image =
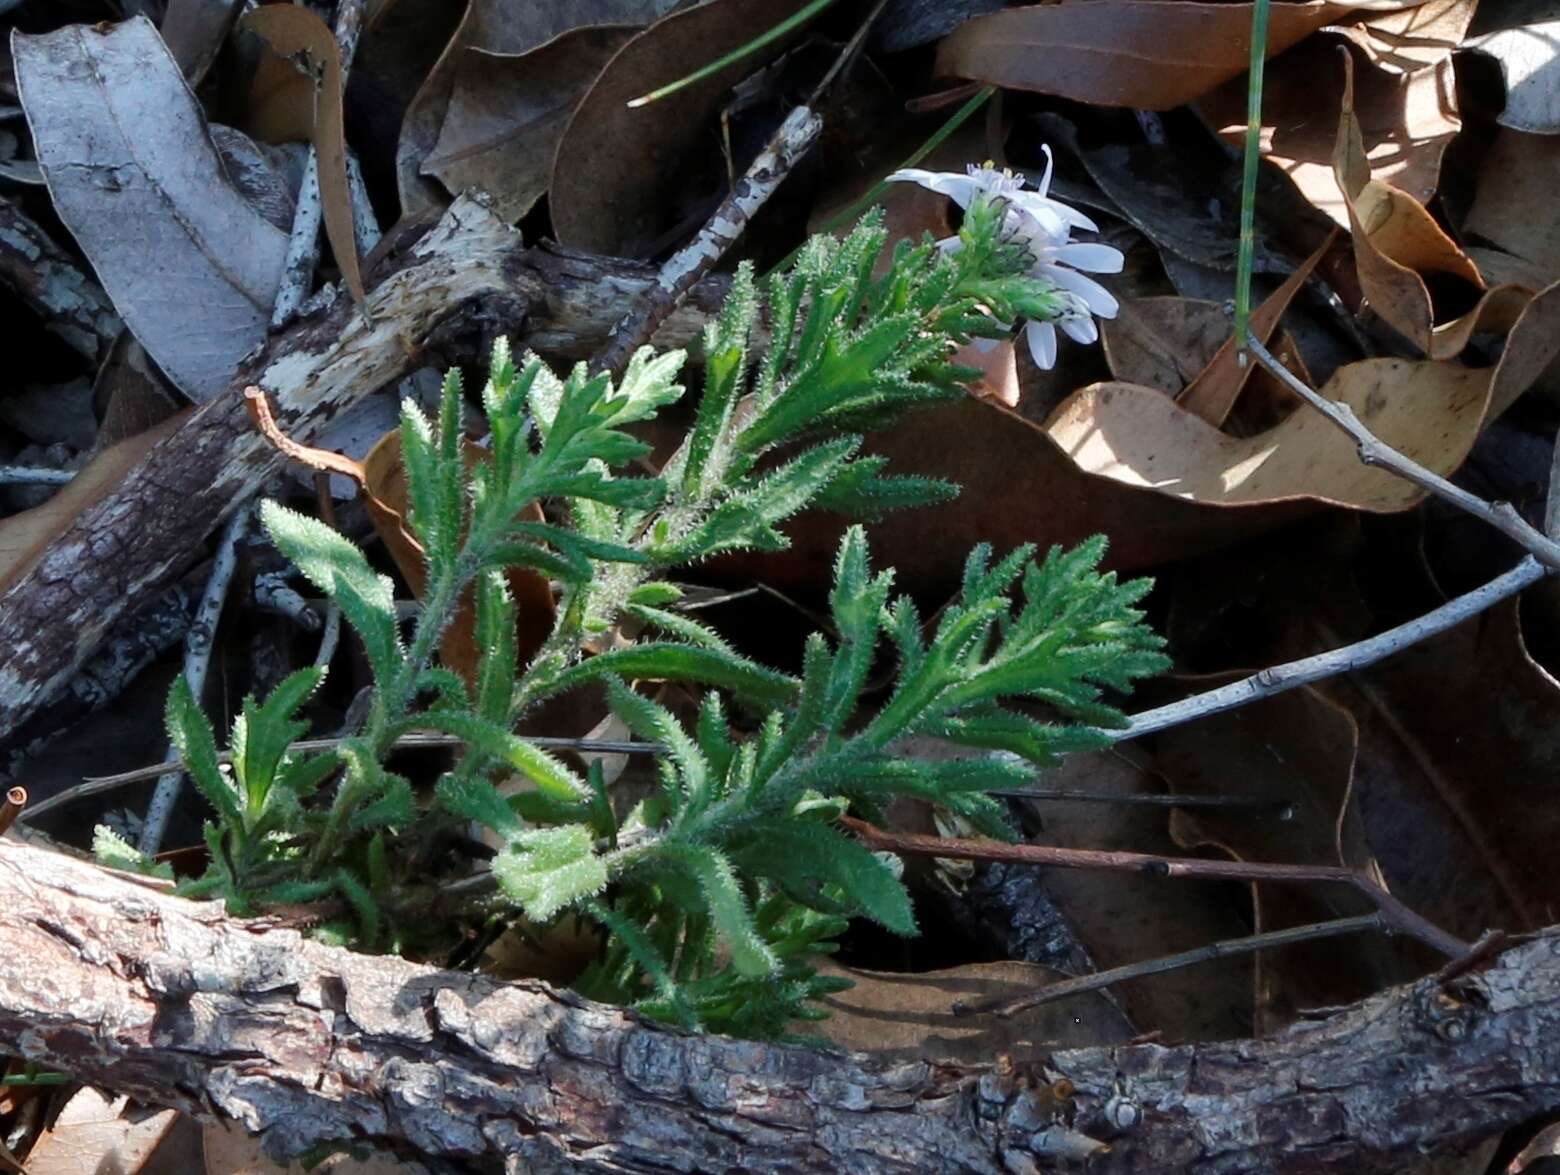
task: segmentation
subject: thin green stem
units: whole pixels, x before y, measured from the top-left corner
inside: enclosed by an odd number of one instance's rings
[[[1252,17],[1247,120],[1244,156],[1235,303],[1234,331],[1238,354],[1242,363],[1246,361],[1248,344],[1253,256],[1256,184],[1260,159],[1260,146],[1263,79],[1268,38],[1269,0],[1255,0]]]
[[[731,52],[701,67],[690,74],[656,90],[627,102],[628,108],[638,108],[671,95],[706,78],[747,57],[805,24],[833,4],[836,0],[815,0],[807,6]]]

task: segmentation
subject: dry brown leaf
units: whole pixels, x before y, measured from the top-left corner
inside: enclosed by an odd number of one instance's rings
[[[144,1167],[181,1117],[176,1110],[131,1110],[128,1097],[111,1095],[87,1086],[71,1096],[50,1129],[41,1136],[25,1158],[29,1175],[80,1175],[84,1172],[114,1172],[133,1175]]]
[[[436,177],[453,195],[474,187],[491,195],[494,211],[509,222],[520,219],[546,191],[551,181],[558,143],[575,107],[605,65],[640,26],[613,26],[577,28],[522,56],[503,56],[470,48],[459,61],[440,135],[420,167],[423,174]]]
[[[241,7],[237,0],[169,0],[160,29],[162,37],[192,87],[197,86],[205,76],[227,36],[232,29]]]
[[[1426,0],[1418,4],[1375,13],[1356,23],[1338,26],[1334,31],[1346,36],[1365,51],[1373,65],[1392,74],[1409,74],[1444,64],[1463,42],[1478,7],[1477,0]]]
[[[884,1060],[990,1064],[999,1053],[1020,1064],[1039,1060],[1058,1048],[1121,1044],[1133,1036],[1130,1026],[1103,994],[1096,992],[1033,1008],[1004,1019],[990,1014],[955,1016],[955,1003],[1021,996],[1066,977],[1039,965],[1009,961],[971,964],[924,973],[891,973],[840,967],[825,960],[818,971],[851,979],[856,986],[818,1001],[830,1018],[799,1027],[842,1048],[867,1053]]]
[[[1560,1123],[1553,1123],[1538,1131],[1504,1169],[1504,1175],[1520,1175],[1534,1165],[1547,1158],[1560,1158]]]
[[[397,179],[404,213],[446,203],[444,191],[454,193],[473,185],[497,198],[502,215],[515,220],[533,205],[551,181],[557,145],[573,109],[626,38],[669,8],[670,0],[551,0],[521,6],[499,0],[472,0],[457,30],[413,98],[400,130],[396,154]],[[442,190],[427,177],[442,180]]]
[[[1087,3],[1043,4],[1005,10],[965,22],[940,44],[936,66],[938,74],[963,77],[1007,88],[1042,92],[1092,104],[1164,110],[1192,102],[1226,81],[1247,72],[1253,5],[1244,3],[1194,3],[1187,0],[1091,0]],[[1343,5],[1323,3],[1274,3],[1270,10],[1269,55],[1277,55],[1350,10]]]
[[[123,478],[154,445],[173,432],[194,409],[186,409],[155,427],[100,452],[50,499],[41,505],[0,520],[0,592],[29,570],[45,552],[52,541],[72,525],[80,513],[114,490]]]
[[[1044,425],[1047,434],[1083,471],[1183,500],[1225,506],[1305,499],[1370,511],[1402,511],[1421,500],[1423,492],[1394,475],[1361,464],[1353,442],[1317,412],[1296,412],[1269,431],[1247,438],[1230,438],[1152,389],[1109,382],[1082,389],[1061,406]],[[1386,443],[1442,474],[1453,472],[1468,453],[1484,419],[1491,373],[1449,364],[1377,358],[1341,368],[1321,393],[1351,406],[1370,430]]]
[[[1373,178],[1355,113],[1352,58],[1345,57],[1344,96],[1333,160],[1335,178],[1343,194],[1353,236],[1360,281],[1371,304],[1383,319],[1432,358],[1448,359],[1460,353],[1475,330],[1509,330],[1526,301],[1521,287],[1503,287],[1487,291],[1476,308],[1455,321],[1438,325],[1424,274],[1448,274],[1484,290],[1483,280],[1472,260],[1449,238],[1422,204],[1398,188]]]
[[[1354,110],[1365,151],[1377,179],[1387,181],[1419,201],[1427,201],[1437,190],[1443,153],[1459,129],[1450,53],[1456,43],[1444,48],[1441,62],[1398,75],[1367,60],[1358,63]],[[1342,38],[1327,33],[1312,38],[1269,64],[1264,80],[1262,144],[1264,159],[1284,171],[1312,204],[1347,228],[1348,214],[1332,164],[1338,129],[1328,99],[1343,90]],[[1239,78],[1207,94],[1197,108],[1221,136],[1232,145],[1243,143],[1246,125],[1246,84]]]
[[[381,0],[367,17],[348,76],[344,105],[349,140],[355,147],[370,191],[397,189],[396,151],[412,104],[464,18],[464,7],[442,0]],[[403,214],[426,210],[435,202],[421,190],[416,204],[402,207]],[[437,185],[425,180],[418,185],[436,194]],[[435,122],[425,143],[431,143],[439,128]]]
[[[629,41],[609,62],[573,114],[558,146],[550,202],[554,230],[563,245],[616,256],[645,257],[662,237],[690,213],[690,201],[717,197],[727,178],[718,144],[718,115],[731,86],[783,52],[797,35],[771,43],[764,50],[664,99],[631,109],[627,103],[682,77],[750,40],[756,31],[788,17],[801,7],[801,0],[708,0],[659,20]],[[739,173],[747,161],[736,162]]]
[[[1233,334],[1224,341],[1211,361],[1176,397],[1178,404],[1216,427],[1222,426],[1242,392],[1255,374],[1272,377],[1255,363],[1240,364]],[[1290,303],[1333,244],[1330,236],[1250,315],[1250,331],[1264,347],[1268,345]]]
[[[276,54],[306,68],[310,77],[313,101],[312,138],[318,161],[318,173],[325,229],[344,281],[360,307],[366,296],[360,269],[347,169],[343,100],[343,82],[340,52],[333,32],[318,16],[303,6],[285,4],[264,6],[245,15],[241,26],[261,36]]]
[[[1181,809],[1172,814],[1171,835],[1184,848],[1214,847],[1237,860],[1352,867],[1376,875],[1354,789],[1354,764],[1358,730],[1348,711],[1309,689],[1300,689],[1230,712],[1167,731],[1157,741],[1158,763],[1173,792],[1254,797],[1290,805],[1287,815]],[[1264,1035],[1290,1024],[1301,1008],[1347,1004],[1413,975],[1412,961],[1381,935],[1338,938],[1258,954],[1255,964],[1255,1035]],[[1257,932],[1287,928],[1363,912],[1365,904],[1354,895],[1321,887],[1252,885]],[[1184,680],[1189,691],[1214,688],[1236,675]]]
[[[205,1125],[203,1137],[205,1175],[427,1175],[428,1167],[382,1152],[372,1151],[364,1158],[340,1153],[328,1156],[316,1165],[306,1167],[297,1159],[285,1165],[277,1163],[264,1154],[262,1140],[247,1134],[234,1123],[212,1124]]]
[[[1482,239],[1525,266],[1520,272],[1546,286],[1560,277],[1560,219],[1554,215],[1555,192],[1560,191],[1560,136],[1530,134],[1506,128],[1498,129],[1480,167],[1475,198],[1462,229],[1466,234]]]
[[[1168,296],[1123,299],[1117,318],[1102,322],[1102,345],[1113,377],[1120,381],[1155,388],[1173,397],[1182,392],[1209,363],[1231,331],[1231,319],[1225,305],[1216,301]]]

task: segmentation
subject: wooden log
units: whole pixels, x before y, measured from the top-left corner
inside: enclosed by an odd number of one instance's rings
[[[1088,1163],[1091,1173],[1397,1171],[1560,1106],[1560,935],[1544,934],[1445,985],[1428,978],[1270,1039],[1167,1048],[1150,1044],[1058,1052],[1033,1069],[892,1062],[829,1051],[688,1035],[533,981],[507,982],[324,946],[290,929],[228,918],[217,903],[193,903],[70,857],[10,841],[0,843],[0,1033],[29,1060],[206,1120],[240,1122],[280,1158],[344,1138],[486,1169],[537,1172],[1040,1172],[1107,1142]]]

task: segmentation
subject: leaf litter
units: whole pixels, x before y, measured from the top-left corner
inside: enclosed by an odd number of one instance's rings
[[[533,238],[588,252],[652,260],[685,243],[818,73],[795,48],[844,43],[864,13],[838,14],[678,94],[634,109],[626,103],[719,57],[802,5],[634,0],[523,6],[395,0],[369,6],[357,62],[344,66],[328,24],[301,6],[172,2],[163,23],[36,23],[13,41],[15,90],[26,133],[4,143],[7,194],[51,232],[128,329],[32,362],[0,422],[5,461],[53,446],[76,478],[41,505],[0,516],[0,588],[37,563],[87,506],[113,494],[152,445],[177,443],[184,404],[237,396],[236,373],[266,336],[298,188],[297,159],[266,144],[308,139],[320,157],[327,231],[342,279],[360,301],[375,276],[358,262],[347,154],[355,153],[380,222],[430,215],[471,191]],[[1482,558],[1435,539],[1452,530],[1416,487],[1360,463],[1353,444],[1258,366],[1237,361],[1226,303],[1238,247],[1237,147],[1244,134],[1251,5],[1111,0],[933,6],[893,0],[855,60],[857,117],[828,122],[820,154],[834,170],[801,167],[736,249],[768,262],[900,165],[943,115],[925,104],[996,86],[992,107],[919,165],[948,172],[989,158],[1034,178],[1056,152],[1059,196],[1087,210],[1128,265],[1109,282],[1122,310],[1103,325],[1104,344],[1044,372],[1007,344],[977,354],[981,395],[911,415],[870,444],[896,468],[962,481],[959,501],[878,521],[873,548],[934,609],[956,585],[966,542],[1065,544],[1104,531],[1115,567],[1161,576],[1179,669],[1167,698],[1363,636],[1441,599],[1434,577]],[[1422,4],[1274,3],[1264,106],[1256,266],[1266,282],[1253,329],[1286,366],[1431,471],[1457,480],[1498,417],[1511,435],[1553,441],[1556,420],[1539,396],[1560,346],[1560,242],[1553,230],[1560,39],[1542,6],[1430,0]],[[1549,861],[1558,684],[1541,659],[1557,615],[1535,588],[1521,607],[1511,602],[1375,667],[1168,732],[1145,744],[1078,756],[1044,781],[1116,797],[1215,796],[1282,800],[1287,818],[1109,805],[1027,803],[1035,842],[1347,866],[1378,876],[1414,907],[1468,937],[1493,924],[1530,930],[1560,919]],[[1148,978],[1009,1021],[955,1016],[956,1001],[1046,986],[1058,972],[950,952],[931,971],[891,972],[887,954],[843,970],[857,981],[819,1030],[835,1043],[897,1059],[970,1062],[1159,1033],[1172,1042],[1267,1032],[1425,971],[1426,960],[1393,940],[1354,936]],[[1206,886],[1052,871],[1043,887],[1096,969],[1351,912],[1350,901],[1302,887]],[[703,579],[817,600],[840,528],[809,515],[788,552],[715,560]],[[364,460],[362,513],[408,595],[418,591],[392,432]],[[895,236],[949,235],[958,209],[899,184],[884,200]],[[1460,72],[1471,53],[1493,63],[1505,91],[1496,126],[1461,108]],[[1374,567],[1367,540],[1406,515],[1429,537],[1413,562]],[[1322,549],[1309,569],[1285,560],[1282,547],[1342,516],[1365,537]],[[122,1106],[102,1111],[125,1169],[154,1170]],[[539,640],[554,601],[522,578],[521,642]],[[206,1135],[208,1170],[251,1170],[235,1140]],[[30,1170],[63,1145],[60,1123],[31,1142]],[[724,635],[760,658],[768,649],[759,623]],[[63,329],[35,299],[25,330]],[[236,653],[249,636],[229,617],[218,636]],[[470,646],[470,614],[447,639]],[[469,677],[474,649],[447,659]],[[86,381],[94,396],[50,393]],[[510,970],[538,966],[510,949]]]

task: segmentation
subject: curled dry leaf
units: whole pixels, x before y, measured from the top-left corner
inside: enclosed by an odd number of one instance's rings
[[[422,599],[426,590],[426,559],[424,550],[405,522],[410,502],[405,468],[401,458],[401,434],[398,428],[385,433],[362,462],[336,452],[295,442],[279,430],[263,392],[252,387],[246,391],[246,403],[257,428],[283,455],[312,469],[350,479],[359,489],[376,531],[413,594]],[[517,653],[523,665],[536,652],[552,627],[554,607],[550,584],[541,575],[515,566],[506,576],[516,605]],[[441,660],[469,683],[474,683],[482,651],[475,641],[476,616],[474,591],[469,588],[441,641]],[[463,448],[468,467],[483,459],[487,451],[468,439]],[[539,506],[533,503],[526,512],[533,521],[544,520]]]
[[[123,1172],[127,1175],[148,1169],[155,1153],[180,1120],[180,1114],[172,1108],[141,1113],[131,1107],[129,1099],[86,1086],[71,1096],[49,1130],[43,1133],[27,1156],[27,1170],[38,1175],[78,1175],[82,1172]]]
[[[1345,57],[1344,95],[1333,159],[1334,176],[1342,193],[1354,241],[1358,274],[1365,294],[1381,317],[1433,359],[1450,359],[1461,352],[1476,331],[1506,332],[1512,328],[1533,293],[1524,287],[1507,285],[1488,290],[1474,262],[1442,230],[1425,207],[1404,191],[1373,177],[1355,110],[1352,58]],[[1447,274],[1484,291],[1476,306],[1458,318],[1438,325],[1425,274]]]
[[[749,41],[756,31],[777,23],[802,8],[802,0],[710,0],[663,18],[630,40],[611,60],[574,112],[558,146],[550,202],[554,228],[561,244],[611,255],[644,258],[652,253],[660,239],[693,211],[696,201],[717,199],[727,179],[720,154],[718,115],[731,86],[783,52],[798,34],[777,40],[761,51],[661,100],[631,109],[627,103],[688,74]],[[736,160],[734,169],[740,173],[748,161]]]
[[[1388,181],[1418,201],[1428,201],[1438,188],[1442,156],[1460,127],[1451,57],[1457,40],[1431,40],[1440,56],[1436,61],[1397,71],[1387,66],[1398,58],[1384,52],[1372,52],[1373,40],[1350,52],[1359,62],[1353,111],[1375,179]],[[1338,127],[1323,96],[1343,92],[1342,36],[1317,35],[1268,64],[1264,82],[1262,144],[1264,159],[1284,172],[1314,206],[1346,228],[1349,215],[1332,166]],[[1204,118],[1232,147],[1243,143],[1246,125],[1246,85],[1239,79],[1208,93],[1197,105]],[[1349,35],[1357,47],[1369,24],[1335,30]],[[1430,9],[1428,5],[1393,16],[1407,16]],[[1468,0],[1444,0],[1470,10]]]
[[[499,213],[511,221],[524,214],[550,185],[558,143],[578,102],[628,36],[671,8],[671,0],[555,0],[519,5],[493,0],[471,0],[458,28],[408,106],[396,150],[397,183],[405,214],[441,204],[468,185],[482,188],[499,201]],[[401,9],[418,0],[399,0]]]
[[[231,31],[241,9],[239,0],[169,0],[160,29],[162,37],[192,87],[198,86],[214,61],[223,43]]]
[[[343,280],[360,306],[366,296],[360,269],[348,178],[343,107],[343,71],[340,50],[333,32],[317,15],[300,5],[268,5],[246,14],[241,25],[261,36],[274,53],[306,71],[312,93],[311,137],[316,153],[325,228]]]
[[[1276,383],[1275,378],[1257,363],[1239,363],[1235,341],[1233,335],[1224,340],[1217,353],[1206,366],[1176,397],[1177,403],[1217,428],[1223,425],[1244,389],[1257,375]],[[1264,347],[1268,345],[1290,303],[1333,244],[1330,236],[1251,315],[1249,327],[1253,335]],[[1293,399],[1291,394],[1281,389],[1270,389],[1269,395]]]
[[[15,35],[13,49],[18,86],[55,209],[80,246],[127,325],[183,393],[200,402],[226,389],[239,360],[263,338],[285,259],[287,236],[265,220],[231,185],[212,146],[201,110],[154,27],[142,17],[106,28],[72,25],[42,36]]]
[[[936,71],[1009,88],[1047,93],[1090,104],[1165,110],[1188,103],[1248,69],[1252,5],[1248,3],[1196,3],[1185,0],[1092,0],[1088,3],[1043,4],[1009,9],[965,22],[940,44]],[[1350,11],[1346,5],[1323,3],[1273,3],[1270,10],[1269,55],[1278,54]]]

